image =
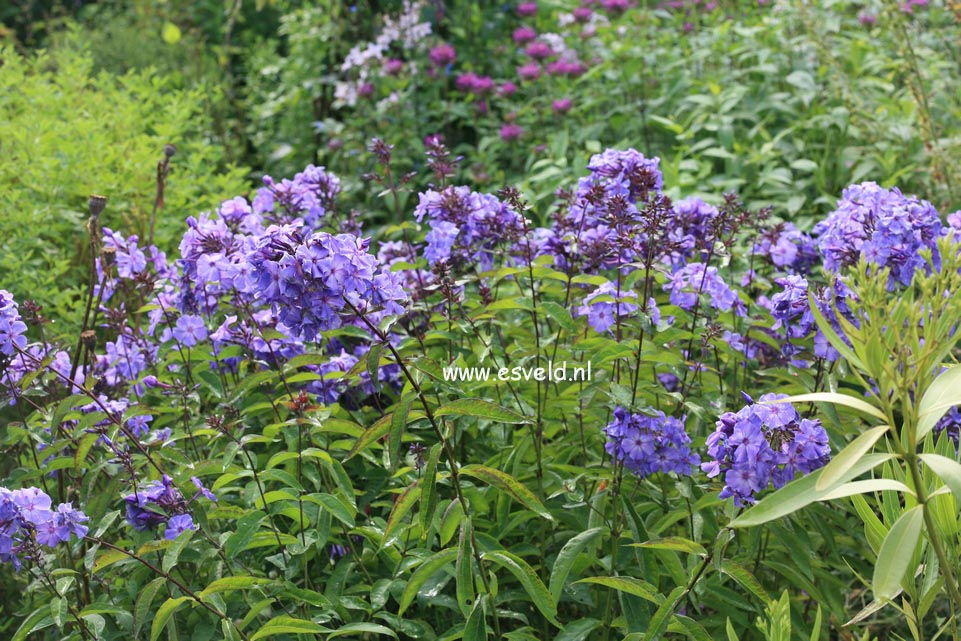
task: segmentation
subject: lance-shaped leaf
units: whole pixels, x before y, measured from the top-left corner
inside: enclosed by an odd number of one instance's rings
[[[961,366],[955,366],[937,377],[924,393],[919,404],[919,413],[916,438],[920,442],[926,434],[930,432],[938,422],[951,407],[961,404]]]
[[[553,517],[535,495],[525,486],[512,476],[496,469],[480,465],[468,465],[460,469],[460,475],[476,478],[489,484],[508,494],[528,509],[549,520],[553,520]]]
[[[823,491],[836,484],[844,475],[848,471],[872,449],[877,441],[890,429],[887,425],[882,425],[870,429],[864,432],[836,455],[822,470],[816,485],[817,491]]]
[[[905,512],[892,526],[881,546],[875,566],[872,587],[877,600],[890,600],[900,591],[901,583],[911,563],[917,543],[920,538],[923,522],[923,505],[918,505]]]

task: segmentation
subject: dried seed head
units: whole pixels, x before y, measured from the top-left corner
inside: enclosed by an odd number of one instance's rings
[[[104,210],[108,199],[104,196],[94,194],[89,197],[88,204],[89,212],[92,217],[97,218]]]
[[[117,250],[115,247],[108,246],[101,249],[101,256],[104,266],[111,266],[115,263]]]
[[[88,350],[93,350],[96,345],[96,332],[93,330],[87,330],[82,332],[80,336],[81,342]]]
[[[164,146],[163,150],[164,154],[168,159],[174,156],[176,152],[176,148],[174,144],[169,143]]]

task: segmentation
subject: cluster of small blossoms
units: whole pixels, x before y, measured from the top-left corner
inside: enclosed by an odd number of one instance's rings
[[[402,10],[397,17],[384,15],[384,25],[373,42],[367,42],[355,45],[349,52],[341,66],[341,71],[351,77],[340,81],[335,86],[335,100],[349,106],[354,106],[362,96],[370,96],[373,92],[372,78],[375,71],[379,70],[382,75],[396,75],[396,59],[387,56],[393,46],[408,51],[415,49],[432,31],[431,23],[421,20],[420,16],[426,4],[425,0],[404,0]]]
[[[722,415],[716,424],[717,428],[707,439],[708,453],[712,460],[702,463],[701,467],[711,479],[724,473],[725,486],[720,494],[721,498],[733,497],[736,505],[743,506],[755,502],[755,494],[771,485],[780,488],[795,478],[797,473],[807,474],[825,465],[830,460],[830,448],[827,434],[818,420],[802,419],[790,403],[772,403],[787,396],[778,394],[764,394],[757,403],[747,397],[749,404],[736,413],[728,412]]]
[[[169,476],[164,475],[161,480],[152,481],[123,498],[126,504],[126,521],[139,532],[165,524],[164,538],[172,540],[187,531],[197,529],[188,507],[201,496],[216,503],[217,497],[207,489],[197,477],[190,479],[197,489],[196,493],[188,502],[177,488]]]
[[[635,149],[621,150],[608,149],[602,153],[593,155],[588,164],[590,175],[580,179],[577,190],[565,215],[556,220],[542,244],[542,252],[552,255],[561,267],[571,268],[573,260],[578,259],[583,270],[592,271],[623,265],[643,255],[646,236],[638,231],[645,226],[639,208],[660,195],[663,184],[663,178],[658,168],[660,158],[649,159]]]
[[[649,407],[647,413],[631,413],[621,407],[614,409],[614,419],[604,430],[607,437],[605,449],[615,460],[622,463],[626,469],[643,478],[659,472],[689,475],[700,462],[698,455],[690,450],[691,439],[685,430],[683,418],[668,417],[662,412]]]
[[[770,260],[772,264],[791,273],[800,274],[807,274],[820,262],[814,240],[791,223],[780,223],[762,233],[755,245],[753,250],[755,254]]]
[[[781,344],[782,354],[791,359],[794,366],[807,366],[807,361],[795,357],[800,349],[797,342],[814,335],[813,352],[816,357],[831,361],[837,360],[839,354],[816,325],[809,303],[809,284],[807,279],[798,275],[789,275],[773,281],[783,288],[769,299],[764,296],[758,297],[758,304],[767,309],[775,320],[772,329],[777,330],[783,340]],[[830,286],[813,291],[816,306],[842,338],[844,334],[836,315],[840,312],[848,321],[857,326],[858,322],[847,303],[854,295],[841,278],[833,278]]]
[[[299,339],[314,341],[320,332],[342,326],[345,316],[354,316],[356,312],[398,314],[403,311],[402,303],[408,298],[402,288],[400,279],[391,273],[379,270],[375,258],[368,252],[369,240],[346,234],[333,235],[323,232],[310,233],[297,224],[270,227],[256,242],[256,248],[246,257],[253,269],[249,287],[257,300],[270,305],[280,321]]]
[[[933,431],[936,436],[942,433],[946,433],[957,449],[959,445],[959,437],[961,437],[961,408],[954,406],[941,418],[935,426]]]
[[[671,275],[663,288],[670,293],[670,300],[672,304],[689,311],[695,308],[700,294],[706,294],[709,298],[711,307],[723,312],[733,310],[735,314],[742,316],[746,314],[746,309],[738,294],[719,276],[717,268],[699,263],[690,263]]]
[[[628,318],[638,310],[637,295],[633,290],[625,290],[619,291],[615,283],[605,282],[584,298],[583,305],[577,310],[579,315],[588,317],[588,324],[596,331],[600,333],[607,331],[619,320]]]
[[[254,216],[265,218],[269,223],[280,224],[302,219],[307,226],[313,228],[320,226],[323,218],[336,208],[337,198],[342,190],[340,178],[323,167],[308,165],[303,171],[296,174],[293,179],[283,179],[278,183],[270,175],[263,178],[264,187],[259,189],[253,201],[252,212]],[[263,227],[258,228],[247,233],[259,233]],[[234,200],[244,204],[243,199],[234,198]]]
[[[370,346],[366,344],[355,346],[351,351],[335,339],[329,343],[327,351],[329,359],[321,365],[308,367],[321,375],[322,379],[309,382],[306,390],[317,395],[318,399],[327,404],[339,403],[349,409],[358,409],[365,399],[372,398],[378,391],[379,385],[384,385],[396,391],[402,389],[401,369],[396,365],[388,365],[378,369],[378,384],[375,385],[366,369],[359,374],[359,382],[353,385],[342,377],[354,367],[370,351]]]
[[[425,239],[427,244],[423,255],[431,265],[441,262],[452,265],[479,264],[482,270],[488,270],[493,266],[494,251],[498,246],[514,241],[524,234],[527,221],[511,207],[494,196],[475,192],[464,186],[452,186],[439,191],[429,190],[421,194],[414,215],[419,223],[426,218],[431,228]]]
[[[11,293],[5,290],[0,290],[0,354],[7,356],[12,356],[16,354],[18,349],[24,349],[27,342],[26,333],[27,325],[22,322],[18,306]]]
[[[857,263],[861,257],[880,268],[890,268],[890,286],[910,284],[916,269],[928,267],[918,251],[924,248],[931,249],[935,268],[940,264],[935,241],[944,233],[939,214],[929,202],[903,195],[897,188],[884,189],[871,181],[846,187],[835,211],[814,227],[817,245],[826,270],[838,272],[841,268]]]
[[[22,565],[21,556],[33,559],[38,552],[36,544],[53,548],[60,543],[68,542],[72,536],[83,538],[89,530],[83,523],[89,520],[87,516],[67,503],[62,503],[54,509],[50,497],[40,489],[34,487],[15,490],[0,487],[0,560],[12,563],[18,571]]]

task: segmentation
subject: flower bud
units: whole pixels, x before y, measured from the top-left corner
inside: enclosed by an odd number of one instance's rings
[[[174,144],[169,143],[164,146],[163,151],[164,155],[168,158],[170,158],[174,156],[176,152],[176,148]]]

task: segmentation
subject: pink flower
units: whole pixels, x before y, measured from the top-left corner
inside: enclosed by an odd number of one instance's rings
[[[383,67],[386,74],[391,76],[395,76],[400,74],[403,69],[404,65],[403,61],[395,58],[386,60]]]
[[[536,39],[537,35],[536,31],[534,29],[527,27],[520,27],[515,29],[512,35],[514,42],[523,45]]]
[[[557,114],[565,114],[571,109],[572,105],[572,101],[568,98],[561,98],[563,99],[554,100],[552,103],[552,107],[553,111]]]
[[[526,55],[536,60],[542,60],[555,55],[555,53],[548,43],[540,41],[535,41],[530,43],[525,50]]]
[[[518,76],[523,80],[535,80],[541,75],[541,67],[535,62],[531,62],[521,66],[517,70]]]
[[[498,89],[497,94],[502,97],[508,97],[512,95],[517,91],[517,87],[515,83],[507,81],[502,83]]]
[[[500,136],[503,141],[508,142],[512,142],[519,139],[523,133],[523,129],[518,125],[514,123],[506,123],[500,129]]]
[[[592,14],[591,8],[586,7],[576,7],[573,12],[573,16],[576,21],[581,23],[585,22],[589,20]]]
[[[518,15],[523,17],[527,17],[532,16],[536,14],[538,8],[536,2],[523,2],[517,6],[516,10]]]
[[[436,66],[440,67],[454,62],[456,58],[456,51],[452,46],[446,43],[443,43],[431,49],[429,56],[430,61]]]

